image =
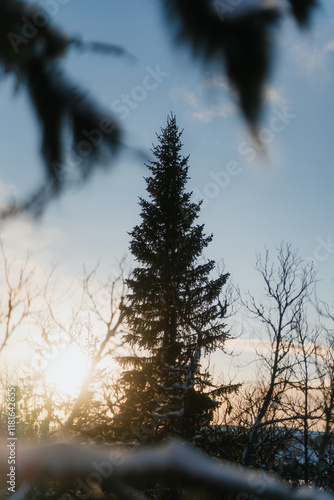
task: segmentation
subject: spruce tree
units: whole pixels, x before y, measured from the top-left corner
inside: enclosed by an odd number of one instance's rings
[[[138,264],[128,282],[129,292],[124,310],[128,329],[124,339],[133,349],[133,355],[118,359],[125,369],[119,383],[123,398],[120,403],[118,417],[115,421],[114,431],[120,436],[146,441],[156,441],[174,434],[192,440],[199,432],[201,427],[209,424],[218,405],[219,390],[211,383],[209,373],[201,368],[202,357],[223,346],[227,336],[225,321],[227,303],[219,298],[229,275],[220,273],[214,280],[211,275],[216,266],[215,261],[203,259],[203,251],[212,240],[212,236],[205,236],[203,225],[196,224],[201,203],[192,203],[191,194],[185,191],[188,174],[188,157],[182,156],[181,133],[177,126],[175,116],[171,115],[167,121],[167,126],[157,135],[158,144],[151,149],[155,159],[146,165],[151,173],[146,179],[149,200],[140,198],[141,216],[142,222],[132,230],[130,248]]]

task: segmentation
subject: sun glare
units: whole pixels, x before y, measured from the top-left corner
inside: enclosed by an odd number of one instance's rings
[[[78,394],[83,380],[87,373],[88,367],[88,361],[86,356],[82,352],[79,347],[75,345],[71,345],[71,346],[62,350],[52,359],[48,363],[45,370],[46,382],[55,387],[56,392],[67,395],[74,396]]]

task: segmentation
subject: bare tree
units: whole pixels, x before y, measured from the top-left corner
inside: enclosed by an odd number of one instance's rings
[[[49,275],[44,292],[45,309],[34,315],[35,323],[40,335],[29,342],[34,358],[25,371],[25,376],[18,381],[25,399],[29,399],[29,407],[40,408],[35,415],[35,423],[38,429],[38,436],[45,438],[55,432],[67,435],[74,432],[78,434],[91,435],[98,439],[98,429],[109,421],[110,409],[104,388],[111,383],[110,379],[113,375],[108,367],[111,358],[120,354],[123,342],[121,337],[123,316],[120,308],[124,301],[125,287],[123,263],[119,264],[116,275],[101,282],[98,276],[98,266],[89,273],[85,271],[81,283],[72,285],[65,291],[63,286],[58,287],[54,270]],[[86,371],[80,386],[72,393],[60,393],[52,383],[48,383],[46,372],[48,364],[56,357],[67,352],[63,362],[71,363],[70,354],[82,353],[87,364]],[[22,422],[29,419],[30,412],[22,409]],[[69,367],[65,365],[64,369],[72,376]]]
[[[298,340],[298,323],[304,304],[309,296],[315,279],[315,272],[312,265],[305,265],[291,245],[282,243],[278,250],[277,259],[277,265],[271,262],[268,249],[266,250],[264,258],[258,255],[256,269],[261,275],[265,287],[266,303],[259,302],[249,293],[245,305],[249,312],[262,323],[268,340],[270,344],[270,350],[268,355],[260,354],[266,375],[263,394],[251,427],[247,444],[243,452],[241,463],[245,465],[257,463],[258,435],[261,428],[271,423],[270,410],[274,404],[278,404],[287,390],[293,374],[293,367],[295,362],[292,355],[292,348]]]
[[[289,382],[292,393],[290,404],[290,408],[287,408],[287,414],[295,418],[299,419],[299,427],[301,424],[302,437],[299,432],[294,434],[294,440],[301,443],[301,460],[303,472],[303,480],[305,484],[309,483],[312,477],[315,465],[312,440],[311,438],[313,429],[317,429],[323,417],[322,403],[319,399],[320,393],[320,381],[316,361],[316,355],[320,336],[320,332],[318,328],[310,329],[308,323],[307,314],[302,307],[296,320],[297,339],[294,347],[296,363],[294,367],[294,376]]]
[[[15,262],[10,260],[6,253],[2,239],[0,242],[0,255],[3,280],[2,282],[3,288],[0,292],[0,352],[2,352],[13,337],[15,333],[32,311],[32,305],[39,292],[38,287],[34,281],[34,267],[29,257],[21,264],[14,266]]]
[[[103,358],[110,355],[114,357],[119,353],[119,349],[123,344],[120,334],[124,318],[123,308],[126,291],[126,287],[123,266],[121,262],[118,276],[109,279],[107,283],[96,288],[96,269],[89,273],[86,272],[83,280],[83,289],[88,301],[90,311],[97,321],[103,326],[104,332],[92,353],[88,372],[82,384],[79,396],[70,415],[66,420],[65,427],[70,428],[73,424],[76,418],[80,415],[80,411],[87,397],[88,388],[93,381],[96,368]],[[97,303],[96,296],[103,290],[106,304],[106,308],[101,308],[101,304]],[[86,433],[91,432],[96,433],[96,425],[95,428],[90,430],[86,429]]]
[[[318,374],[320,382],[321,397],[320,402],[323,412],[324,428],[319,440],[319,447],[317,451],[317,462],[313,479],[313,485],[333,489],[334,480],[332,472],[332,463],[334,448],[334,371],[334,332],[333,328],[334,320],[334,314],[332,308],[325,302],[316,300],[316,305],[321,321],[321,327],[324,336],[322,345],[317,346],[316,354],[317,356],[316,362]]]

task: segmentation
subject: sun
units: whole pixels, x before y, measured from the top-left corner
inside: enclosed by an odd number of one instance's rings
[[[45,375],[47,384],[54,387],[57,393],[70,396],[75,396],[79,394],[80,388],[88,370],[88,359],[77,345],[72,345],[59,351],[56,356],[49,361],[45,370]]]

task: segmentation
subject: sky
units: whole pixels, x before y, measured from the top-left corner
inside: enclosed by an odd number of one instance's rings
[[[151,143],[156,143],[156,132],[165,126],[168,114],[173,111],[183,132],[184,155],[190,154],[188,191],[193,191],[194,200],[203,199],[200,222],[205,224],[206,234],[213,233],[213,241],[204,253],[207,257],[224,262],[225,269],[242,292],[250,291],[261,294],[261,282],[254,269],[256,253],[268,248],[274,253],[281,241],[291,242],[305,260],[313,259],[318,269],[318,293],[325,300],[332,303],[334,286],[333,163],[334,96],[332,91],[334,75],[334,0],[324,3],[315,15],[310,31],[300,31],[292,20],[286,19],[275,33],[274,65],[266,93],[266,103],[259,134],[266,145],[266,154],[254,150],[251,133],[241,115],[225,76],[216,68],[201,66],[188,51],[174,44],[172,35],[158,2],[150,0],[100,0],[94,3],[90,0],[49,0],[39,2],[49,11],[53,22],[67,33],[91,41],[109,42],[122,46],[136,57],[136,61],[71,50],[62,63],[68,75],[77,82],[109,112],[114,112],[124,130],[126,143],[149,154]],[[138,199],[146,196],[144,179],[147,169],[137,155],[127,151],[119,157],[111,169],[100,169],[86,186],[68,193],[50,205],[39,222],[24,219],[2,225],[0,232],[13,255],[21,256],[29,250],[38,255],[39,265],[56,262],[64,276],[79,276],[84,263],[88,269],[99,261],[107,266],[129,253],[129,231],[140,221]],[[0,84],[0,204],[12,193],[21,197],[28,195],[42,178],[42,164],[38,124],[23,88],[17,88],[13,77],[2,77]],[[131,95],[130,105],[122,102],[124,95]]]

